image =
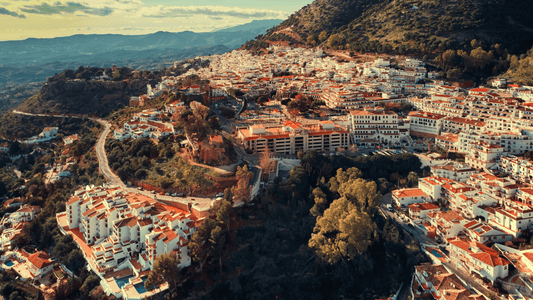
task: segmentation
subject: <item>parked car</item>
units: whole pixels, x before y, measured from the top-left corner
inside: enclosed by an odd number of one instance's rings
[[[137,189],[140,190],[142,190],[142,187],[138,187]]]
[[[182,192],[175,194],[179,197],[185,197],[184,193],[180,193]]]
[[[152,190],[152,191],[149,192],[152,194],[156,194],[156,192]]]
[[[222,192],[217,194],[216,193],[215,197],[223,197],[224,195],[224,193]]]

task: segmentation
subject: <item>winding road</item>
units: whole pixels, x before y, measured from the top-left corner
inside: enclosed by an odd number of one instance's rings
[[[106,120],[100,118],[96,118],[83,115],[64,115],[42,114],[35,114],[14,110],[13,113],[23,115],[38,117],[46,117],[69,118],[86,119],[97,122],[104,126],[104,130],[99,137],[96,146],[96,154],[98,159],[100,171],[107,180],[109,184],[119,186],[124,190],[129,193],[143,194],[144,195],[155,199],[162,200],[185,203],[193,203],[196,209],[203,210],[208,209],[211,205],[213,198],[195,197],[175,197],[153,194],[148,191],[140,190],[137,188],[127,186],[112,170],[109,165],[105,148],[106,139],[111,130],[112,124]]]

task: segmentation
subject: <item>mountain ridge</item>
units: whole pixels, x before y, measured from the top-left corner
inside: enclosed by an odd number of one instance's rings
[[[439,53],[446,49],[463,49],[473,38],[488,46],[499,43],[513,53],[523,53],[530,48],[533,37],[533,20],[529,17],[533,12],[533,7],[524,0],[509,1],[503,0],[484,1],[480,0],[415,0],[317,0],[296,12],[279,25],[268,30],[267,34],[259,36],[245,44],[244,48],[264,47],[269,44],[283,41],[297,45],[320,45],[332,48],[365,52],[395,52],[400,54],[415,53]],[[293,39],[293,34],[299,37]]]

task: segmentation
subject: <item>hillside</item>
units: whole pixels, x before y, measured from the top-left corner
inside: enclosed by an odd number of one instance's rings
[[[510,60],[510,69],[501,77],[507,78],[510,82],[517,83],[525,85],[533,85],[533,49],[531,49],[519,57],[517,56],[512,56]]]
[[[279,25],[269,30],[267,34],[245,44],[246,48],[262,47],[277,41],[286,41],[297,44],[321,45],[333,48],[369,52],[396,52],[401,54],[414,53],[421,54],[441,52],[446,49],[467,49],[471,40],[475,39],[487,47],[499,43],[511,53],[522,53],[530,48],[533,37],[533,20],[529,17],[533,12],[533,8],[527,0],[508,1],[504,0],[471,0],[351,0],[347,1],[337,0],[317,0],[292,15]]]

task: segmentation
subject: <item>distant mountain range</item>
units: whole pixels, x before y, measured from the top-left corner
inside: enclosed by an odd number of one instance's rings
[[[25,40],[0,42],[0,72],[0,85],[43,81],[48,77],[61,72],[66,68],[74,69],[81,65],[88,66],[107,67],[113,65],[149,69],[161,68],[170,64],[175,60],[186,59],[201,55],[220,54],[238,48],[246,41],[266,32],[266,30],[280,23],[283,20],[261,20],[242,25],[213,32],[198,33],[187,31],[174,33],[170,32],[159,32],[143,35],[120,35],[116,34],[96,35],[76,35],[65,37],[42,39],[30,38]]]

